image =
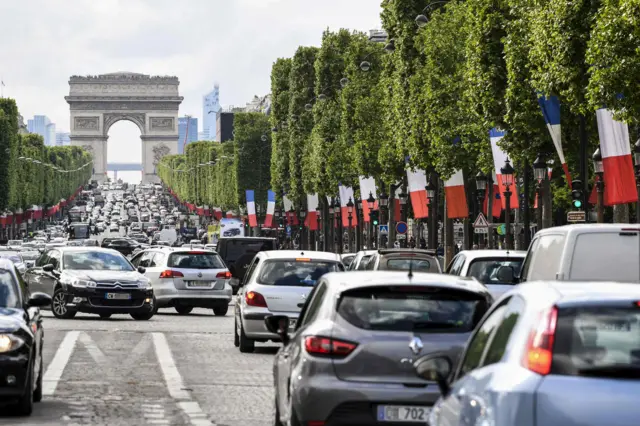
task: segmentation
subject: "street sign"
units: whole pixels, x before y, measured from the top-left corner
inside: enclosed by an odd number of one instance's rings
[[[290,225],[287,225],[286,228],[286,233],[289,237],[291,234],[292,230]]]
[[[379,225],[378,227],[380,236],[381,235],[388,235],[389,232],[388,225]]]
[[[406,222],[400,221],[396,223],[396,232],[399,234],[406,234],[408,230],[408,227]]]
[[[398,240],[402,240],[406,239],[406,235],[404,234],[397,234],[396,237]]]
[[[474,228],[488,228],[489,224],[485,217],[483,213],[479,213],[473,225]]]
[[[570,222],[576,223],[577,222],[585,222],[586,220],[586,213],[583,211],[572,211],[567,213],[567,221]]]
[[[474,233],[477,234],[488,234],[488,229],[490,228],[474,228]]]

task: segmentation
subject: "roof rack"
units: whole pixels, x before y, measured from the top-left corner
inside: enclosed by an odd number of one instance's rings
[[[422,249],[402,248],[382,248],[377,250],[379,254],[405,253],[411,253],[422,254],[435,255],[437,250],[429,249]]]

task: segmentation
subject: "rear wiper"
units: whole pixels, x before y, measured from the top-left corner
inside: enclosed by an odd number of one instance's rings
[[[579,376],[602,377],[617,378],[640,379],[640,365],[618,364],[614,364],[612,365],[608,365],[587,367],[578,369]]]

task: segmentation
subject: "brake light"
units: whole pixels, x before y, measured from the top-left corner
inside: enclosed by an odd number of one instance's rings
[[[181,272],[172,270],[166,270],[162,272],[161,273],[159,277],[160,278],[173,278],[182,277],[184,276]]]
[[[192,251],[188,252],[188,254],[195,255],[207,254],[205,253],[207,252],[201,251]]]
[[[315,355],[334,357],[340,358],[348,356],[357,346],[357,344],[345,341],[319,336],[309,336],[305,338],[305,350],[309,353]]]
[[[264,296],[257,292],[251,291],[250,291],[246,293],[245,298],[246,304],[250,306],[259,307],[267,307],[266,301],[264,297]]]
[[[296,258],[295,260],[298,262],[309,262],[312,260],[309,258]]]
[[[558,311],[556,307],[552,307],[541,314],[540,321],[532,328],[522,362],[524,367],[534,372],[542,375],[546,375],[550,373],[552,362],[553,348],[555,337]]]
[[[216,278],[226,279],[230,279],[232,276],[230,272],[229,271],[225,271],[223,272],[219,272],[216,276]]]

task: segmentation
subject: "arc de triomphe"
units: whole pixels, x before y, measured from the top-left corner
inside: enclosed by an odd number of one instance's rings
[[[127,120],[136,124],[141,131],[142,149],[142,182],[157,182],[156,167],[160,159],[165,155],[178,153],[178,113],[183,97],[179,96],[179,81],[177,77],[168,76],[154,76],[125,72],[92,76],[72,76],[69,81],[70,89],[69,96],[64,97],[70,106],[70,135],[71,145],[81,146],[93,154],[94,166],[93,179],[101,181],[107,178],[107,149],[108,131],[113,124],[121,120]]]

